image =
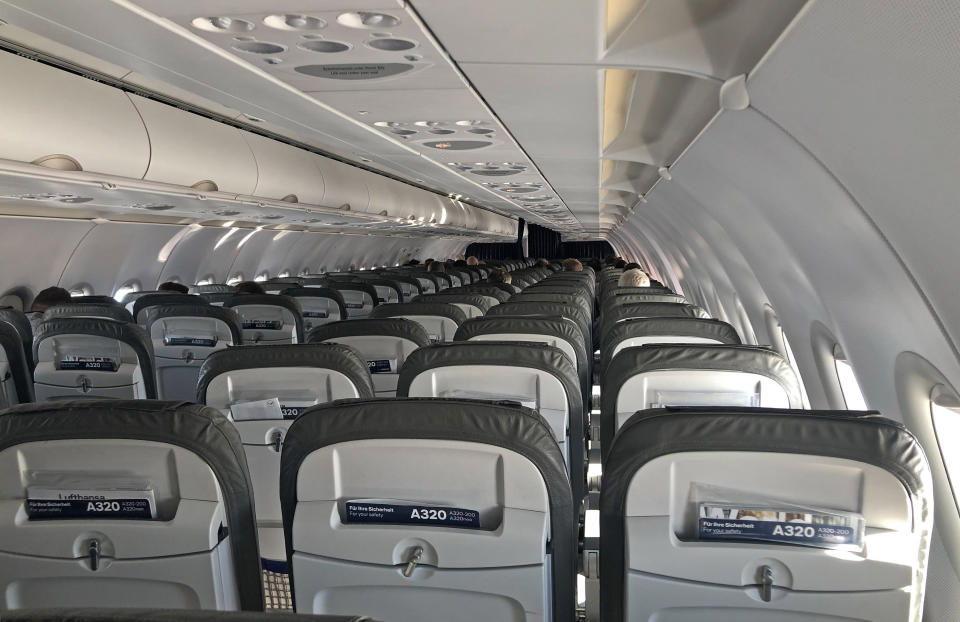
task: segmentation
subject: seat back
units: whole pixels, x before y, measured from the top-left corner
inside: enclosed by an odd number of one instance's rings
[[[512,300],[490,309],[487,316],[559,316],[567,318],[576,323],[582,334],[583,342],[588,353],[593,353],[592,324],[590,318],[579,305],[573,303],[560,301],[556,302],[534,301],[530,300],[513,302]]]
[[[391,305],[387,305],[376,308],[370,316],[374,318],[401,317],[415,321],[424,327],[432,343],[452,341],[458,327],[466,320],[466,316],[461,309],[450,303],[429,303],[413,302]]]
[[[605,339],[614,325],[622,321],[635,318],[662,317],[691,317],[709,319],[705,311],[699,306],[684,304],[661,302],[643,302],[617,305],[603,309],[599,321],[599,327],[600,347],[601,351],[610,348]]]
[[[34,337],[34,392],[38,401],[53,400],[101,398],[126,399],[156,399],[157,394],[151,341],[143,328],[134,324],[94,318],[70,317],[46,319],[40,324]]]
[[[303,315],[298,299],[286,296],[271,294],[237,294],[224,302],[223,307],[232,309],[240,316],[243,344],[295,344],[304,342]]]
[[[286,289],[294,288],[303,286],[303,279],[298,277],[285,277],[281,278],[274,278],[266,280],[262,284],[267,294],[277,294]]]
[[[375,276],[383,279],[392,283],[399,288],[402,296],[401,302],[410,302],[414,298],[422,293],[422,287],[419,281],[411,276],[402,273],[390,271],[375,272]],[[361,279],[370,278],[364,275],[359,275]]]
[[[194,401],[200,368],[209,355],[216,351],[242,343],[242,333],[239,317],[232,309],[212,306],[207,304],[197,305],[172,304],[149,306],[143,313],[143,324],[153,346],[157,389],[160,399]]]
[[[351,347],[366,361],[377,397],[395,397],[400,368],[409,355],[416,349],[430,345],[429,336],[421,325],[414,321],[400,318],[369,319],[338,322],[318,327],[308,334],[308,343],[336,343]]]
[[[920,622],[932,519],[931,473],[918,441],[900,424],[871,413],[753,409],[678,408],[639,412],[622,427],[605,462],[600,507],[601,620],[613,622],[640,620],[823,622],[866,620],[885,622]],[[853,544],[862,532],[862,548]]]
[[[359,281],[367,283],[373,286],[376,292],[378,304],[392,304],[401,302],[404,294],[404,288],[399,284],[390,279],[365,277],[358,277]],[[407,285],[406,289],[408,290],[413,286]]]
[[[256,613],[236,613],[205,610],[122,608],[87,608],[49,609],[45,608],[4,612],[4,622],[169,622],[174,619],[184,622],[375,622],[369,618],[346,615],[316,616],[308,615],[297,615],[287,611]],[[266,607],[271,608],[269,600]]]
[[[43,315],[44,320],[67,317],[80,318],[103,319],[121,322],[134,322],[132,314],[117,304],[107,304],[94,302],[88,303],[79,303],[73,302],[61,304],[48,308]]]
[[[345,302],[342,295],[338,290],[326,287],[305,286],[303,287],[284,290],[280,294],[297,299],[301,307],[304,329],[306,333],[315,328],[330,323],[347,319],[348,315]]]
[[[283,544],[277,483],[279,478],[280,454],[291,421],[310,406],[340,399],[373,397],[373,390],[366,364],[350,347],[334,344],[301,344],[248,346],[223,350],[211,354],[201,368],[197,388],[197,401],[219,409],[232,420],[240,434],[250,471],[255,497],[261,556],[274,562],[285,559]]]
[[[572,362],[557,348],[542,343],[461,341],[422,348],[411,354],[401,369],[397,392],[398,397],[429,397],[502,401],[515,401],[540,413],[549,425],[560,448],[571,479],[575,500],[582,497],[585,479],[584,457],[585,445],[585,430],[582,399],[576,370]]]
[[[140,290],[136,291],[132,291],[126,294],[121,301],[121,305],[126,309],[133,314],[134,311],[133,306],[135,301],[140,297],[153,294],[172,293],[159,290]]]
[[[491,307],[491,298],[477,294],[461,293],[462,292],[449,293],[453,287],[439,294],[427,294],[418,296],[413,302],[422,303],[447,303],[455,305],[463,311],[467,319],[483,316]]]
[[[174,402],[108,400],[24,405],[0,413],[0,542],[0,610],[40,607],[147,607],[263,610],[263,601],[250,482],[237,433],[218,411],[201,406]]]
[[[100,304],[121,307],[121,303],[112,296],[108,295],[97,295],[93,294],[91,295],[73,296],[71,299],[73,303],[82,304]]]
[[[613,324],[605,340],[607,349],[602,351],[601,368],[601,378],[605,368],[616,354],[628,347],[634,347],[652,344],[677,343],[688,343],[693,344],[706,343],[738,345],[742,342],[734,327],[727,323],[719,320],[688,317],[651,317],[649,318],[634,318]]]
[[[12,327],[20,338],[26,359],[28,370],[32,374],[33,364],[32,353],[33,335],[33,329],[30,321],[24,312],[13,307],[5,306],[7,307],[0,307],[0,323],[6,323]]]
[[[639,410],[671,406],[722,406],[788,408],[802,408],[802,394],[796,374],[787,359],[775,351],[763,347],[738,345],[698,344],[653,344],[623,349],[611,361],[605,370],[601,395],[601,445],[605,454],[616,432],[633,413]]]
[[[189,305],[193,306],[210,304],[205,297],[199,295],[164,292],[160,292],[142,296],[133,301],[132,306],[131,313],[135,321],[142,325],[144,324],[144,311],[153,306],[162,305]]]
[[[512,294],[494,284],[484,282],[482,283],[477,283],[457,289],[449,293],[462,292],[476,294],[484,296],[495,300],[497,304],[505,302],[510,298]]]
[[[189,294],[225,293],[235,293],[235,288],[233,285],[223,284],[205,284],[203,285],[193,285],[189,287]]]
[[[546,423],[534,411],[512,405],[468,400],[380,399],[332,404],[311,409],[292,424],[282,459],[281,496],[297,612],[324,613],[347,610],[381,619],[482,621],[497,620],[548,620],[572,622],[574,617],[576,529],[568,479],[560,452]]]
[[[589,396],[591,387],[590,367],[586,349],[581,331],[574,321],[560,316],[489,316],[467,320],[461,325],[454,337],[454,341],[516,341],[544,343],[560,349],[569,359],[577,371],[580,382],[581,397]]]
[[[0,409],[33,401],[33,385],[28,361],[23,348],[23,339],[21,333],[10,323],[0,320]]]
[[[594,304],[592,299],[584,292],[569,292],[565,293],[551,292],[543,292],[529,288],[511,299],[515,302],[531,301],[538,302],[564,302],[577,305],[583,312],[585,316],[592,319],[594,315]]]
[[[329,282],[329,288],[339,291],[344,300],[347,313],[347,319],[360,319],[369,317],[372,311],[379,303],[379,295],[377,289],[371,284],[357,280],[346,281],[334,280]]]

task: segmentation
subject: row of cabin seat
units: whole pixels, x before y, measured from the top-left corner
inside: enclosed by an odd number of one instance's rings
[[[4,622],[170,622],[175,619],[184,622],[375,622],[367,616],[332,616],[297,614],[282,612],[257,613],[249,612],[234,612],[203,610],[127,608],[113,608],[97,607],[82,608],[72,607],[66,608],[45,607],[4,611]]]
[[[286,542],[283,558],[290,568],[293,597],[298,613],[361,614],[384,620],[546,620],[574,622],[577,521],[563,458],[546,421],[534,411],[514,404],[462,399],[362,399],[311,407],[291,422],[279,460],[280,525]],[[0,541],[0,609],[39,607],[150,607],[262,611],[264,606],[253,488],[241,432],[216,408],[172,402],[115,400],[23,405],[0,413]],[[90,515],[86,510],[67,517],[43,504],[42,486],[55,486],[61,494],[78,494],[122,481],[136,503]],[[136,512],[142,520],[115,520],[122,512]]]
[[[98,395],[114,397],[188,399],[192,397],[198,367],[209,353],[218,349],[243,343],[303,343],[305,329],[314,323],[348,316],[342,295],[353,290],[365,294],[372,309],[374,291],[365,283],[332,283],[330,287],[303,287],[284,291],[287,295],[238,295],[221,291],[227,286],[198,286],[199,296],[164,292],[136,292],[120,304],[106,296],[51,308],[46,318],[57,323],[45,327],[42,343],[36,344],[45,354],[37,361],[43,363],[37,389],[41,398],[70,396],[89,397]],[[486,310],[491,299],[450,295],[444,301],[455,302],[472,317]],[[21,333],[28,370],[32,372],[33,339],[28,330],[29,324],[21,319]],[[446,339],[451,339],[460,317],[454,315],[454,323],[436,331]],[[28,402],[32,396],[21,388],[20,395],[8,403]],[[128,325],[135,321],[147,330],[148,338],[133,326],[114,326],[111,322]],[[227,296],[226,300],[214,300],[206,305],[207,296]],[[282,286],[297,284],[288,280]],[[10,378],[24,378],[23,373]]]
[[[435,356],[434,358],[436,358]],[[609,467],[608,466],[608,468],[609,468]]]
[[[930,473],[917,440],[899,424],[874,414],[729,408],[670,408],[636,413],[615,440],[600,499],[602,620],[651,619],[724,620],[917,620],[933,513]],[[280,460],[279,497],[294,599],[298,612],[358,613],[388,620],[445,619],[573,620],[577,541],[574,505],[560,453],[546,421],[534,411],[512,404],[456,399],[364,399],[312,407],[291,424]],[[0,484],[4,549],[0,580],[3,608],[108,605],[260,610],[263,606],[250,483],[239,434],[216,409],[179,403],[106,401],[22,406],[0,413]],[[843,508],[864,515],[866,549],[845,554],[803,547],[697,541],[697,501],[709,498],[710,487],[747,493],[741,505],[787,498],[811,508]],[[34,489],[52,481],[65,493],[101,486],[112,474],[138,480],[139,492],[149,491],[164,538],[153,520],[105,520],[95,515],[26,520],[26,500],[46,498]],[[110,469],[103,470],[103,455],[111,455]]]
[[[901,426],[874,413],[803,411],[800,381],[786,358],[769,348],[742,345],[735,329],[665,291],[617,287],[610,275],[600,300],[601,398],[599,433],[604,473],[600,494],[600,616],[602,620],[655,619],[683,610],[683,620],[833,620],[838,619],[911,620],[918,619],[929,529],[929,470],[917,441]],[[711,501],[746,507],[822,508],[863,513],[867,536],[864,551],[837,555],[825,549],[744,542],[698,542],[698,503]],[[898,553],[891,557],[878,541],[888,537],[897,542]],[[849,489],[837,485],[844,473],[857,483]],[[863,608],[865,595],[871,594],[869,612]]]

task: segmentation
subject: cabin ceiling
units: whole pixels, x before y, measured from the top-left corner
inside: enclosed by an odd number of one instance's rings
[[[729,78],[750,72],[803,6],[806,0],[483,0],[352,1],[348,0],[171,0],[0,0],[0,38],[245,124],[291,138],[353,162],[464,200],[561,231],[567,239],[605,238],[621,224],[718,111],[720,86]]]

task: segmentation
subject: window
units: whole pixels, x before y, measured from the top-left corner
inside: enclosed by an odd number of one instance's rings
[[[291,274],[289,270],[282,270],[278,275],[279,278],[288,278],[292,275]]]
[[[255,276],[254,280],[260,282],[262,282],[268,280],[269,276],[268,272],[263,272]]]
[[[955,395],[947,391],[943,385],[936,385],[931,395],[931,414],[941,456],[954,497],[955,502],[960,508],[960,399]]]
[[[212,284],[214,283],[214,279],[213,275],[209,275],[201,279],[196,282],[196,285],[201,285],[199,286]]]
[[[135,282],[130,282],[122,286],[115,291],[113,295],[114,299],[118,301],[118,302],[122,302],[126,295],[133,292],[140,291],[141,288],[139,283],[134,281]]]
[[[233,285],[244,280],[243,273],[238,273],[226,280],[226,285]]]
[[[83,296],[92,295],[93,291],[89,285],[85,284],[80,284],[68,289],[71,297],[78,297]]]
[[[868,407],[858,382],[852,366],[838,344],[834,349],[834,356],[836,371],[840,386],[843,399],[848,410],[867,410]]]

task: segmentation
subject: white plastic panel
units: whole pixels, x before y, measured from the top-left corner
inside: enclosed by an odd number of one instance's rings
[[[0,55],[0,73],[3,77],[3,87],[0,91],[0,115],[5,129],[0,133],[0,158],[30,162],[45,156],[60,154],[70,156],[78,162],[83,170],[139,179],[144,175],[151,156],[151,146],[137,110],[124,92],[7,52]]]
[[[130,95],[149,133],[151,151],[150,164],[143,179],[186,186],[207,180],[215,182],[220,191],[239,194],[252,194],[257,184],[257,164],[251,151],[240,130],[170,106],[134,95]]]
[[[300,203],[321,204],[325,190],[325,183],[318,167],[316,156],[310,152],[249,132],[240,132],[254,154],[258,173],[256,186],[252,194],[258,197],[280,200],[289,195],[297,196]]]
[[[339,399],[358,398],[359,394],[355,385],[343,374],[335,370],[316,367],[279,367],[261,368],[251,367],[222,373],[211,380],[207,387],[204,404],[219,409],[232,418],[230,407],[238,403],[259,401],[278,398],[281,408],[303,408]],[[263,558],[282,561],[286,558],[282,528],[279,492],[280,460],[283,439],[292,419],[264,419],[234,421],[243,443],[256,503],[256,514],[260,537],[260,553]]]
[[[0,559],[0,610],[36,607],[99,607],[109,601],[110,606],[178,608],[236,609],[237,596],[229,550],[230,539],[219,539],[219,527],[227,522],[220,488],[210,467],[195,454],[182,448],[156,442],[115,439],[74,439],[19,444],[0,453],[0,538],[4,544]],[[24,486],[37,471],[81,478],[90,473],[142,479],[154,494],[158,520],[108,520],[84,519],[31,521],[25,518]],[[99,569],[93,574],[86,558],[86,547],[91,539],[97,539],[101,553]],[[103,455],[111,455],[110,465],[105,468]]]
[[[661,406],[729,406],[783,408],[790,408],[787,394],[779,383],[765,376],[738,371],[685,369],[656,371],[638,374],[631,377],[619,388],[616,401],[616,429],[620,428],[636,411]]]
[[[326,447],[307,455],[300,468],[297,484],[298,501],[293,534],[295,590],[299,612],[330,613],[346,611],[406,622],[428,618],[439,612],[445,619],[481,621],[496,615],[498,620],[539,622],[549,620],[549,558],[543,553],[549,526],[549,506],[542,478],[532,463],[510,450],[476,443],[404,439],[379,439],[347,442]],[[343,523],[339,505],[353,499],[393,499],[477,510],[483,529],[460,529],[435,526]],[[399,572],[413,546],[423,547],[422,561],[408,579]],[[443,467],[424,470],[424,460]]]
[[[511,366],[506,362],[502,365],[454,365],[431,368],[417,375],[410,384],[407,395],[413,397],[459,398],[489,400],[511,400],[538,411],[548,424],[569,466],[569,406],[564,388],[557,377],[548,372],[532,368]]]
[[[648,462],[634,476],[628,489],[625,507],[628,618],[632,620],[818,620],[875,620],[890,622],[909,620],[910,590],[918,557],[919,541],[913,533],[913,509],[902,483],[887,470],[843,458],[760,452],[701,452],[668,454]],[[860,513],[866,520],[865,548],[860,554],[799,546],[702,541],[696,540],[697,502],[705,493],[694,492],[697,485],[707,485],[806,506]],[[774,594],[770,604],[760,601],[754,577],[762,564],[773,569]],[[720,610],[719,618],[707,617],[702,609],[708,602]],[[671,617],[689,607],[689,617]],[[734,614],[745,610],[754,610],[739,619]]]
[[[352,210],[366,212],[370,204],[370,194],[368,190],[369,174],[358,168],[327,158],[317,155],[314,159],[325,182],[322,204],[327,207],[340,207],[348,204]],[[385,206],[379,209],[389,209]]]

